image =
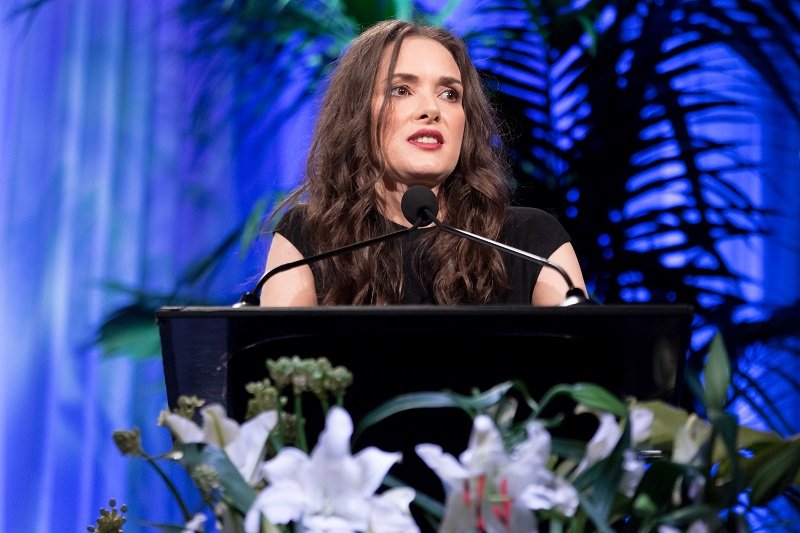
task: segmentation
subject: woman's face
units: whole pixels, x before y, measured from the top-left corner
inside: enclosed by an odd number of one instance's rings
[[[465,126],[465,115],[462,103],[463,89],[460,71],[451,53],[436,41],[422,37],[408,37],[402,42],[390,86],[390,100],[381,137],[381,148],[388,165],[398,176],[399,181],[407,186],[420,184],[435,188],[445,180],[455,168],[459,158]],[[392,50],[389,46],[384,52],[375,85],[372,102],[372,117],[375,124],[386,93],[386,74]]]

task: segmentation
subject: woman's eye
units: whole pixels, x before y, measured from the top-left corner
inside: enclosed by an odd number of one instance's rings
[[[390,94],[393,96],[405,96],[409,94],[410,92],[407,86],[396,86],[391,89]]]
[[[441,96],[445,99],[449,101],[453,101],[454,102],[459,100],[460,94],[455,90],[451,89],[447,89],[441,93]]]

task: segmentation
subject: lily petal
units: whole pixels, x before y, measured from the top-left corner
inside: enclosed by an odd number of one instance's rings
[[[480,415],[473,420],[473,427],[468,447],[459,457],[461,464],[469,471],[472,476],[478,476],[499,465],[505,458],[505,451],[501,436],[490,416]]]
[[[292,481],[285,481],[278,484],[268,486],[259,493],[245,516],[244,530],[248,533],[259,533],[262,514],[272,524],[285,524],[298,520],[302,517],[306,502],[306,498],[302,486]]]
[[[402,455],[399,453],[386,452],[374,447],[369,447],[358,453],[355,457],[356,462],[361,472],[360,486],[360,490],[363,496],[368,497],[372,496],[380,487],[384,478],[393,465],[401,459]]]
[[[457,487],[461,481],[470,477],[469,472],[460,464],[456,458],[449,454],[444,452],[440,446],[432,444],[420,444],[415,447],[416,453],[426,464],[430,468],[441,478],[445,485]]]
[[[633,443],[639,443],[647,441],[651,436],[651,430],[654,417],[654,413],[649,409],[641,407],[636,407],[631,411],[629,416],[631,423],[631,438]]]
[[[175,413],[169,413],[164,418],[164,423],[175,437],[182,443],[197,443],[204,442],[204,434],[201,428],[195,422]]]
[[[244,479],[253,484],[258,481],[258,471],[257,467],[264,454],[264,450],[269,434],[277,423],[277,413],[273,411],[259,413],[260,414],[244,423],[241,427],[237,438],[225,447],[225,451],[231,461],[239,471]]]
[[[401,487],[388,490],[382,494],[373,498],[371,502],[370,516],[368,530],[372,533],[418,533],[419,529],[411,516],[409,507],[415,496],[414,490],[406,487]]]
[[[203,420],[203,429],[205,436],[204,442],[215,445],[221,448],[225,448],[228,444],[232,442],[237,438],[240,428],[237,422],[227,417],[226,409],[220,404],[215,403],[204,407],[200,410]]]

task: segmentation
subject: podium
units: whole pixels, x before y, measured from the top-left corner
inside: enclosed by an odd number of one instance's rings
[[[180,395],[196,395],[208,403],[219,402],[227,407],[229,415],[242,422],[247,406],[246,384],[267,377],[266,360],[282,357],[328,358],[334,366],[343,365],[353,373],[354,380],[345,397],[345,407],[355,421],[384,401],[408,392],[451,390],[465,395],[476,388],[484,390],[507,380],[522,380],[536,401],[554,384],[594,382],[619,395],[679,403],[685,356],[689,346],[694,310],[688,305],[621,304],[539,308],[530,306],[343,306],[304,308],[162,307],[157,313],[168,402],[173,409]],[[368,445],[403,453],[403,462],[392,469],[394,475],[429,495],[441,498],[443,494],[438,478],[415,456],[413,445],[424,442],[436,443],[456,456],[467,446],[471,421],[463,412],[452,409],[428,409],[396,414],[363,432],[353,451]],[[308,427],[311,446],[315,442],[322,420],[311,413]]]
[[[168,401],[174,408],[180,395],[192,395],[225,405],[230,416],[242,421],[248,404],[245,384],[267,376],[265,361],[283,356],[327,357],[333,365],[345,365],[355,376],[344,402],[354,417],[401,393],[447,389],[466,394],[476,387],[482,390],[511,379],[522,380],[536,399],[554,384],[587,381],[603,385],[615,394],[677,402],[680,398],[683,366],[689,344],[693,307],[686,305],[621,304],[539,308],[530,306],[343,306],[300,308],[163,307],[157,312]]]

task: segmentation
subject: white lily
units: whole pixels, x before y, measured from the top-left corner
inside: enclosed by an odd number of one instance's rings
[[[254,485],[258,480],[260,463],[268,435],[277,423],[277,413],[273,411],[262,412],[240,426],[236,421],[227,417],[225,408],[219,404],[211,404],[200,409],[203,422],[202,428],[193,421],[174,413],[164,414],[163,422],[181,443],[204,443],[213,445],[223,449],[230,460],[247,482]]]
[[[489,532],[537,532],[537,524],[532,509],[557,509],[565,514],[573,514],[577,506],[577,492],[569,483],[553,474],[546,466],[550,453],[550,436],[540,423],[531,423],[528,427],[528,438],[507,455],[499,432],[491,419],[484,414],[475,418],[468,448],[457,459],[434,444],[421,444],[416,447],[417,454],[441,479],[447,491],[447,500],[444,518],[440,529],[440,533],[460,533],[477,529]]]
[[[606,412],[595,413],[599,421],[599,425],[591,439],[587,444],[585,453],[576,470],[576,474],[580,473],[609,456],[616,446],[622,434],[622,431],[614,415]]]
[[[707,423],[700,418],[696,414],[692,413],[678,430],[674,438],[672,458],[673,462],[688,465],[697,465],[702,463],[701,455],[703,446],[708,438],[709,431]],[[687,490],[687,496],[692,501],[696,501],[703,497],[705,490],[705,478],[701,476],[693,476],[690,480]],[[680,480],[677,480],[673,493],[673,502],[679,504],[681,500]]]
[[[245,532],[258,533],[262,515],[272,524],[299,523],[303,531],[316,532],[341,532],[378,531],[387,533],[400,532],[417,532],[418,528],[411,518],[408,505],[415,495],[412,489],[390,490],[379,496],[375,494],[387,472],[402,456],[398,453],[387,453],[371,446],[352,457],[350,450],[350,440],[353,430],[352,420],[347,412],[338,406],[328,411],[325,427],[310,457],[297,448],[285,447],[273,459],[264,463],[263,470],[268,484],[257,496],[245,518]]]
[[[675,436],[673,449],[672,460],[677,463],[686,464],[698,464],[700,460],[700,456],[701,448],[705,441],[709,432],[707,424],[695,414],[691,413],[688,417],[683,425],[678,430]]]
[[[614,415],[606,412],[596,412],[579,405],[575,412],[593,412],[598,418],[600,424],[587,445],[585,454],[575,471],[575,476],[609,456],[617,445],[623,433],[622,428]],[[636,488],[644,475],[645,464],[631,448],[623,450],[623,472],[619,488],[620,492],[630,497],[634,495]],[[651,410],[641,407],[636,407],[629,413],[631,445],[644,442],[650,438],[654,414]]]

